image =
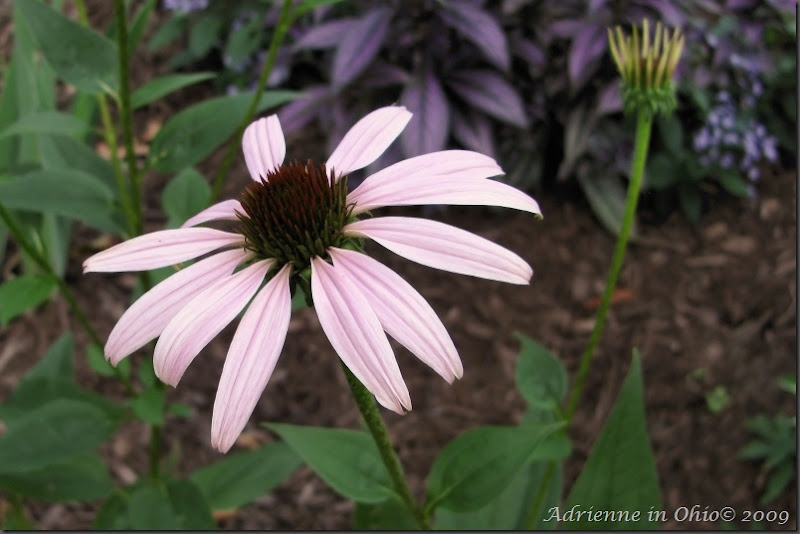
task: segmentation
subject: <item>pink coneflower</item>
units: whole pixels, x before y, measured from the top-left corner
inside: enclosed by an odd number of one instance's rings
[[[401,414],[411,409],[410,397],[385,333],[390,335],[450,383],[462,375],[462,364],[449,334],[425,299],[395,272],[361,252],[365,237],[408,259],[434,268],[517,284],[529,284],[533,269],[516,254],[476,235],[439,222],[405,217],[357,218],[367,211],[386,206],[434,204],[503,206],[540,214],[538,203],[522,192],[489,178],[503,172],[493,159],[475,152],[455,150],[432,153],[402,161],[373,174],[348,194],[347,175],[374,162],[402,131],[412,115],[404,107],[394,106],[375,110],[351,128],[326,163],[284,163],[285,143],[279,120],[275,115],[252,122],[243,135],[243,150],[252,180],[239,200],[227,200],[203,210],[178,229],[158,231],[123,242],[84,261],[84,273],[148,270],[173,265],[226,248],[181,270],[147,292],[126,311],[111,332],[104,352],[113,365],[159,336],[154,355],[154,371],[163,382],[175,386],[192,360],[219,332],[247,307],[227,354],[214,407],[211,432],[212,445],[224,453],[232,446],[252,413],[270,377],[285,342],[291,311],[291,294],[297,284],[310,290],[322,328],[342,361],[384,407]],[[235,233],[195,226],[214,220],[238,221]]]

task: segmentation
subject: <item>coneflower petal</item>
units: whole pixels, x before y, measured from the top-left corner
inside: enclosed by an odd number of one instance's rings
[[[241,235],[208,228],[182,228],[154,232],[136,237],[98,253],[85,260],[83,265],[84,273],[93,272],[109,272],[149,270],[172,265],[195,258],[222,247],[241,244],[245,241]]]
[[[243,249],[237,249],[221,252],[198,262],[177,272],[141,296],[121,317],[111,332],[105,347],[105,356],[114,365],[158,336],[172,319],[190,300],[220,279],[230,276],[236,266],[249,258],[251,254]]]
[[[344,249],[330,248],[329,252],[334,262],[336,272],[344,272],[368,300],[385,331],[440,375],[449,383],[463,375],[463,367],[457,351],[448,332],[435,312],[428,303],[415,289],[396,273],[379,262],[361,253]]]
[[[257,291],[274,260],[264,260],[253,264],[231,276],[220,280],[197,295],[183,307],[168,324],[162,333],[156,345],[154,353],[154,369],[159,379],[170,385],[176,385],[189,365],[201,350],[226,326],[230,323],[247,304]]]
[[[402,132],[412,115],[404,106],[390,106],[375,110],[357,122],[345,135],[326,163],[326,167],[330,173],[333,168],[337,177],[365,167],[377,159]]]
[[[181,228],[185,228],[192,227],[205,222],[216,220],[239,220],[235,212],[244,213],[242,206],[238,200],[226,200],[213,205],[201,211],[182,224]]]
[[[255,121],[246,128],[243,135],[242,144],[246,164],[252,179],[256,181],[267,177],[268,173],[278,168],[284,161],[286,150],[285,140],[279,120],[275,114]]]
[[[291,264],[284,266],[254,298],[243,317],[232,340],[224,365],[214,405],[211,430],[211,445],[224,453],[233,445],[252,414],[271,376],[284,345],[291,313],[291,298],[289,284]]]
[[[504,207],[525,211],[541,216],[540,208],[535,200],[523,192],[504,183],[489,179],[444,175],[431,176],[421,173],[401,179],[384,180],[372,183],[369,187],[357,189],[347,200],[356,203],[353,213],[358,214],[374,209],[387,206],[444,204],[455,205],[480,205]],[[361,186],[367,185],[366,180]]]
[[[344,227],[344,235],[349,236],[370,238],[404,258],[432,267],[452,272],[521,285],[528,284],[533,273],[532,269],[522,258],[505,248],[469,232],[439,222],[422,219],[402,217],[380,217],[353,222]]]
[[[311,261],[312,273],[311,282],[314,305],[321,325],[332,346],[344,363],[361,383],[373,394],[381,405],[400,414],[411,410],[411,400],[390,345],[378,319],[367,300],[350,280],[337,272],[335,268],[317,256]]]

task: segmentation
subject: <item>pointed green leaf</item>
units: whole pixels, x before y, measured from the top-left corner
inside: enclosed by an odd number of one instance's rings
[[[38,379],[71,379],[73,375],[72,354],[73,356],[74,344],[72,334],[67,332],[52,343],[45,354],[39,361],[28,373],[20,384],[20,387],[26,381]]]
[[[70,169],[84,172],[93,176],[103,183],[116,199],[118,195],[112,167],[109,162],[101,157],[91,148],[86,144],[69,137],[49,135],[38,135],[43,168],[53,170]]]
[[[342,495],[359,502],[372,503],[382,502],[394,494],[392,482],[382,462],[377,448],[371,436],[364,432],[349,430],[272,423],[265,426],[277,433],[325,482]]]
[[[126,403],[132,410],[135,416],[142,421],[156,426],[160,426],[164,424],[164,416],[166,400],[165,399],[165,391],[162,389],[147,389],[135,398]]]
[[[180,530],[182,526],[179,516],[173,508],[165,489],[155,486],[148,482],[144,482],[132,491],[127,502],[127,516],[126,521],[132,530]]]
[[[560,423],[552,424],[527,423],[516,427],[492,426],[480,427],[467,432],[446,445],[435,460],[429,477],[426,509],[442,507],[459,512],[473,511],[482,508],[507,487],[526,464],[535,460],[553,460],[563,458],[569,453],[570,445],[563,431],[564,425]]]
[[[97,345],[93,344],[88,346],[86,351],[88,363],[92,370],[102,376],[114,376],[115,372],[113,366],[105,359],[102,348]]]
[[[108,496],[114,487],[103,459],[95,453],[84,453],[73,457],[64,462],[50,465],[40,469],[18,473],[0,474],[0,486],[10,492],[24,496],[49,501],[79,501],[99,499]]]
[[[163,190],[161,199],[163,208],[169,218],[167,228],[176,228],[191,217],[208,206],[211,195],[211,189],[205,179],[193,167],[188,167],[172,179]]]
[[[164,75],[149,81],[134,91],[131,97],[131,105],[134,110],[150,103],[170,93],[182,88],[215,77],[214,73],[206,72],[185,74],[184,73]]]
[[[395,496],[380,503],[374,504],[356,503],[354,514],[354,525],[357,530],[367,530],[374,531],[378,530],[411,531],[420,529],[414,517],[405,505]]]
[[[591,206],[594,213],[606,229],[615,235],[619,235],[625,208],[626,191],[618,177],[609,175],[593,175],[587,176],[579,175],[578,179],[580,186]],[[631,232],[633,239],[637,234],[635,222]]]
[[[561,526],[568,529],[586,530],[591,529],[613,530],[652,529],[658,528],[659,522],[649,522],[647,512],[652,509],[661,510],[658,478],[653,455],[646,430],[641,365],[638,351],[634,351],[634,355],[630,370],[621,390],[617,401],[582,471],[571,489],[565,510],[577,506],[582,510],[593,510],[641,512],[637,520],[608,522],[579,520],[563,522]]]
[[[168,485],[168,494],[172,507],[183,530],[215,530],[216,526],[208,503],[200,489],[193,481],[189,480],[174,481]]]
[[[286,443],[276,442],[267,444],[256,450],[228,455],[210,465],[197,470],[191,475],[191,479],[200,489],[212,509],[230,509],[244,506],[270,491],[281,483],[304,462]]]
[[[537,408],[554,411],[558,411],[565,394],[567,385],[567,373],[558,358],[542,345],[522,334],[516,334],[521,343],[520,354],[516,369],[516,381],[519,391],[529,404]]]
[[[245,115],[253,96],[250,92],[210,99],[182,111],[167,122],[154,138],[150,147],[151,163],[155,169],[164,172],[177,172],[202,160],[234,134]],[[287,91],[266,91],[261,98],[258,111],[263,111],[294,99],[298,93]]]
[[[47,300],[55,288],[55,283],[50,276],[32,274],[28,275],[22,275],[0,284],[0,326],[5,326],[13,319],[24,312],[37,306]]]
[[[23,15],[25,20],[47,61],[64,80],[74,85],[80,90],[95,94],[107,90],[116,93],[118,81],[117,49],[114,42],[70,19],[43,2],[27,0],[15,0],[15,6]]]
[[[2,138],[24,134],[47,134],[78,137],[84,135],[88,130],[88,125],[84,122],[72,115],[55,111],[48,110],[35,112],[24,115],[11,124],[0,131],[0,138]]]

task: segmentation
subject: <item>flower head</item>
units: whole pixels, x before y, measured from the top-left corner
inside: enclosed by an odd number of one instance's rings
[[[643,109],[653,114],[670,112],[674,109],[676,101],[673,77],[684,46],[684,37],[678,28],[674,29],[672,34],[658,22],[651,40],[649,23],[645,18],[641,30],[633,25],[631,36],[625,36],[621,27],[617,26],[614,31],[608,29],[610,51],[623,81],[622,93],[624,109],[628,113]]]
[[[285,162],[285,140],[276,115],[252,122],[243,135],[245,161],[253,180],[238,200],[226,200],[201,211],[178,229],[160,231],[137,237],[97,254],[84,261],[84,273],[147,270],[183,262],[221,250],[181,270],[147,292],[126,311],[112,331],[105,348],[105,355],[114,365],[158,336],[153,362],[158,378],[175,386],[194,357],[246,307],[226,357],[213,412],[212,445],[224,452],[232,446],[252,413],[270,377],[285,342],[291,310],[291,292],[299,285],[311,296],[323,330],[343,362],[383,406],[401,414],[411,409],[410,397],[387,338],[388,333],[449,382],[462,376],[462,363],[446,329],[425,299],[395,272],[361,252],[364,239],[372,239],[397,254],[421,264],[458,273],[517,284],[528,284],[533,271],[521,257],[483,238],[440,222],[408,217],[378,217],[359,220],[359,216],[379,207],[421,204],[486,205],[509,207],[541,215],[536,201],[506,184],[489,179],[503,172],[493,159],[474,152],[454,150],[433,153],[401,161],[370,176],[348,194],[347,175],[372,163],[396,139],[412,116],[404,107],[393,106],[375,110],[356,124],[346,135],[325,164]],[[197,226],[215,220],[237,221],[235,232]]]

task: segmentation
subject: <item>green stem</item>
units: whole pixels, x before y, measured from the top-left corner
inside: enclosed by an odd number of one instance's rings
[[[596,349],[599,343],[619,274],[621,270],[634,220],[638,199],[643,177],[652,126],[652,114],[646,111],[639,111],[637,118],[636,134],[631,176],[628,188],[625,211],[619,235],[616,244],[605,288],[590,338],[582,357],[566,413],[567,420],[571,420],[577,407],[592,361]]]
[[[533,530],[537,520],[541,516],[542,508],[549,487],[556,468],[556,462],[549,462],[545,473],[535,496],[524,525],[523,530]]]
[[[214,202],[219,197],[226,177],[241,146],[242,135],[254,116],[277,57],[278,51],[283,40],[291,25],[292,19],[291,9],[293,0],[284,0],[279,19],[274,32],[269,46],[267,58],[261,73],[255,93],[245,116],[240,124],[232,142],[214,179],[210,202]]]
[[[134,235],[142,234],[141,199],[141,185],[135,158],[132,113],[130,97],[130,72],[128,46],[128,37],[126,15],[124,0],[114,0],[117,32],[120,95],[119,102],[125,148],[125,153],[130,183],[130,197],[134,218]]]
[[[377,446],[383,461],[393,481],[396,490],[406,506],[412,514],[422,530],[430,530],[430,525],[413,496],[405,479],[401,463],[394,450],[386,427],[381,417],[372,395],[344,364],[342,364],[350,389],[366,424]]]
[[[136,216],[130,199],[130,195],[125,180],[120,159],[118,153],[116,134],[111,118],[111,116],[106,98],[104,94],[97,94],[97,102],[103,126],[103,137],[109,149],[111,161],[114,177],[120,198],[122,208],[126,221],[130,235],[135,235],[136,225]],[[79,20],[84,26],[89,27],[87,11],[84,0],[75,0]]]
[[[40,268],[54,281],[68,304],[73,313],[94,344],[102,347],[103,343],[98,335],[89,322],[66,283],[56,274],[47,260],[39,251],[26,240],[24,234],[14,220],[9,211],[0,203],[0,217],[22,250],[27,253]],[[128,393],[132,393],[133,389],[128,378],[124,376],[117,367],[113,367],[116,376],[122,383]]]

